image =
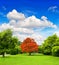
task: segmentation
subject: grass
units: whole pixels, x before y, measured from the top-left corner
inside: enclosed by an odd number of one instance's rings
[[[33,56],[29,56],[25,54],[21,54],[17,55],[13,55],[7,56],[4,58],[0,57],[0,65],[59,65],[59,57],[48,56],[40,54],[36,54]]]

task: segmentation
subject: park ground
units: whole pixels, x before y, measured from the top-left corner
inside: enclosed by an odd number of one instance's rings
[[[59,65],[59,57],[50,56],[41,54],[34,54],[30,56],[27,54],[20,54],[16,55],[9,55],[4,58],[0,56],[0,65]]]

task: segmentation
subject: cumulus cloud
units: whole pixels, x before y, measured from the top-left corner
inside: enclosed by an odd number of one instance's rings
[[[23,34],[15,33],[14,36],[17,36],[19,40],[23,41],[25,39],[28,37],[35,39],[35,40],[37,43],[37,44],[41,45],[41,44],[45,38],[39,34],[35,34],[35,33],[30,35],[26,35],[25,33],[25,35]]]
[[[16,32],[24,34],[30,34],[34,33],[34,31],[30,29],[24,28],[17,28],[12,25],[11,25],[8,23],[9,24],[5,23],[1,25],[0,26],[0,31],[2,31],[8,29],[12,29],[13,32]]]
[[[34,31],[30,29],[24,28],[13,28],[13,31],[16,32],[26,34],[30,34],[34,33]]]
[[[14,27],[9,25],[10,24],[4,23],[1,25],[0,26],[0,31],[2,31],[8,29],[12,29]]]
[[[42,16],[40,19],[35,16],[34,15],[29,17],[25,17],[25,15],[23,13],[17,12],[15,9],[13,10],[7,14],[7,18],[9,19],[9,23],[4,23],[1,25],[0,26],[0,31],[4,30],[9,28],[13,30],[13,35],[16,36],[22,41],[27,37],[31,37],[31,38],[35,39],[38,44],[41,44],[45,38],[43,36],[38,33],[40,32],[35,31],[35,27],[37,29],[43,29],[48,27],[53,28],[57,28],[57,26],[50,21],[48,19],[46,16]]]
[[[17,12],[15,9],[13,10],[7,14],[7,17],[12,20],[12,19],[17,20],[24,20],[25,19],[25,15],[21,13]]]
[[[34,28],[39,27],[45,27],[43,28],[48,27],[56,28],[58,26],[54,25],[51,21],[49,21],[47,17],[43,16],[42,15],[41,19],[35,17],[34,15],[26,18],[24,14],[22,13],[17,12],[16,10],[12,10],[12,12],[10,12],[7,14],[7,18],[11,19],[10,22],[12,24],[16,26],[17,27],[21,27],[32,28],[36,27]],[[16,21],[16,22],[15,23],[15,21]]]
[[[41,19],[43,20],[47,20],[48,18],[44,16],[42,16]]]
[[[49,21],[47,17],[43,16],[42,15],[41,19],[39,19],[34,16],[29,16],[31,17],[26,18],[24,21],[19,23],[20,26],[22,27],[31,28],[35,28],[39,27],[40,28],[42,27],[47,28],[45,27],[57,28],[57,26],[53,24],[53,23]]]

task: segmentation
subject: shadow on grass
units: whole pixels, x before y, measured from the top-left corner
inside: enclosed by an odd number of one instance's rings
[[[6,56],[4,57],[0,55],[0,58],[11,58],[11,56]]]
[[[35,56],[52,56],[50,55],[45,55],[41,53],[33,53],[30,55],[28,54],[30,53],[25,53],[21,54],[13,55],[8,54],[10,55],[5,55],[4,59],[5,58],[12,58],[17,57],[17,58],[21,57],[26,56],[30,57],[31,55],[32,57]],[[0,58],[3,58],[2,54],[1,56],[0,54]]]
[[[11,58],[16,56],[14,55],[7,54],[3,57],[4,56],[0,55],[0,58]]]
[[[30,55],[28,54],[30,53],[25,53],[27,54],[22,54],[22,56],[42,56],[44,55],[40,53],[33,53]]]

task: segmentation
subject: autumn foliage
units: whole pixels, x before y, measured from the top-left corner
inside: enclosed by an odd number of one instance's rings
[[[38,46],[36,42],[35,43],[34,39],[28,38],[26,38],[21,45],[22,52],[26,52],[30,53],[34,52],[38,52]]]

